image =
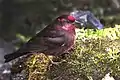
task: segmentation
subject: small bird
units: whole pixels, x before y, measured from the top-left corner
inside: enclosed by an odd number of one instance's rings
[[[58,17],[52,22],[52,23],[47,26],[40,32],[33,37],[25,44],[19,49],[17,51],[10,54],[8,54],[4,56],[5,60],[5,62],[8,62],[21,56],[29,54],[38,53],[44,53],[46,55],[58,56],[63,54],[69,51],[73,46],[75,42],[75,27],[76,27],[73,23],[75,22],[75,18],[73,16],[69,15],[62,15]]]

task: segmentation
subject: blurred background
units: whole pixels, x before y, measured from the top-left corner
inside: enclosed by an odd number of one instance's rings
[[[4,39],[5,41],[16,42],[17,37],[20,33],[21,34],[27,37],[33,36],[36,32],[37,31],[44,27],[44,25],[46,25],[50,23],[50,21],[60,14],[63,13],[72,11],[77,9],[84,10],[89,10],[93,12],[95,16],[99,18],[104,25],[113,25],[110,27],[114,27],[114,24],[119,24],[120,16],[120,0],[48,0],[50,1],[46,0],[0,0],[0,38]]]

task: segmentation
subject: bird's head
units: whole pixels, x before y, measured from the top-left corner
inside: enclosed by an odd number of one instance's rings
[[[62,15],[58,17],[57,16],[57,21],[62,22],[68,22],[72,23],[75,22],[75,18],[73,16],[69,15]]]

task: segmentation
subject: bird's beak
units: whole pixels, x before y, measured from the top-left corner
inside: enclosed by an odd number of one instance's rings
[[[85,26],[85,27],[89,24],[93,26],[94,28],[101,29],[103,28],[103,26],[97,18],[89,11],[73,11],[75,12],[71,12],[70,15],[71,15],[75,18],[75,22],[80,24],[81,26]]]

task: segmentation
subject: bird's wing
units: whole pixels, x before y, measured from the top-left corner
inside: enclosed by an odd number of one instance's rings
[[[18,53],[29,52],[43,52],[49,49],[59,47],[64,44],[65,38],[64,34],[65,32],[66,31],[61,31],[51,30],[47,30],[47,28],[46,28],[43,30],[35,36],[28,41],[25,45],[18,50]]]

